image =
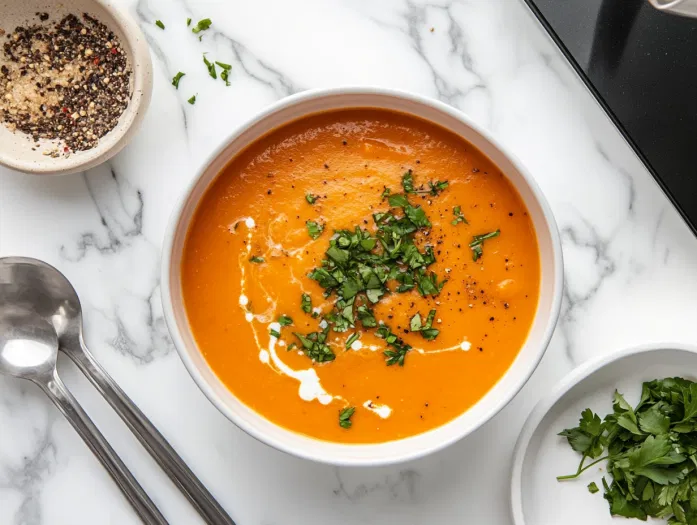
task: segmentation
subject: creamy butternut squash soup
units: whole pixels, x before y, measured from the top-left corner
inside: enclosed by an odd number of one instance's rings
[[[277,129],[256,142],[231,161],[206,192],[188,230],[181,275],[186,313],[197,344],[212,369],[236,397],[266,418],[286,428],[319,439],[344,443],[378,443],[408,437],[440,426],[464,412],[486,394],[511,365],[525,341],[538,305],[540,264],[535,231],[520,196],[496,166],[470,144],[445,129],[407,115],[376,109],[352,109],[318,114]]]

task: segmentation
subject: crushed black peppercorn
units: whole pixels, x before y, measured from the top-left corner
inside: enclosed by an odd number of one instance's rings
[[[57,142],[43,153],[55,157],[94,148],[101,138],[113,129],[130,102],[131,92],[131,68],[121,45],[115,34],[99,21],[85,13],[81,18],[70,13],[59,21],[52,21],[43,13],[36,15],[40,23],[19,27],[6,34],[0,70],[0,121],[11,130],[25,133],[35,143],[42,139]]]

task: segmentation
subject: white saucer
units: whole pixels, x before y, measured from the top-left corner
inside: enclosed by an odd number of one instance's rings
[[[629,404],[635,406],[639,400],[642,382],[654,379],[677,376],[697,381],[697,347],[683,344],[652,344],[622,351],[591,362],[570,373],[533,410],[524,426],[515,448],[511,485],[511,501],[512,515],[515,525],[617,525],[617,519],[611,518],[607,501],[603,497],[601,478],[605,472],[605,463],[601,462],[574,480],[558,482],[556,476],[570,474],[576,472],[581,456],[570,447],[566,439],[557,435],[563,429],[577,426],[582,410],[589,407],[602,418],[612,411],[612,396],[615,389],[622,393]],[[593,495],[588,491],[587,486],[593,480],[601,490]]]

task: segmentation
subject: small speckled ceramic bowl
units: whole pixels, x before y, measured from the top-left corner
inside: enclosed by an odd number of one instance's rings
[[[35,142],[24,133],[10,131],[4,124],[0,123],[0,165],[28,173],[43,175],[57,175],[74,173],[91,168],[107,160],[120,151],[133,136],[149,104],[152,92],[152,64],[145,38],[135,21],[115,7],[108,0],[63,0],[59,2],[52,0],[0,0],[0,28],[7,34],[0,37],[0,44],[4,44],[8,35],[17,27],[38,22],[37,13],[47,13],[52,21],[56,21],[68,14],[82,15],[86,13],[100,21],[115,33],[127,55],[132,72],[131,79],[131,100],[115,128],[101,138],[98,145],[92,149],[54,158],[43,153],[56,148],[56,142],[39,140],[39,147],[33,150]],[[0,66],[5,59],[0,46]]]

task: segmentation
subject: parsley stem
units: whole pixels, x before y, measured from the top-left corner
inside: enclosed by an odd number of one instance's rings
[[[579,475],[589,468],[604,460],[609,459],[609,455],[600,458],[585,466],[583,466],[583,461],[586,457],[585,455],[576,473],[571,475],[559,476],[557,478],[558,481],[573,479],[577,478]]]

